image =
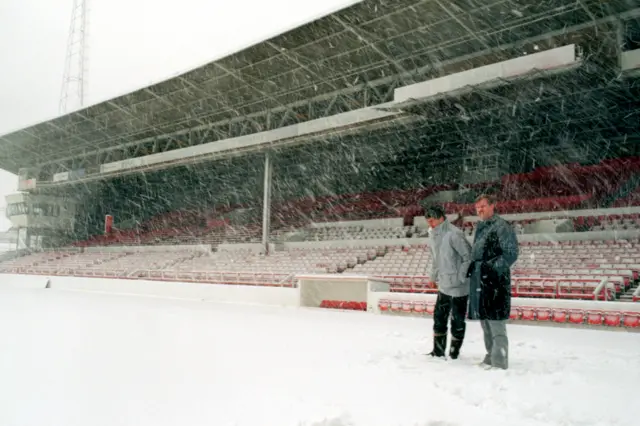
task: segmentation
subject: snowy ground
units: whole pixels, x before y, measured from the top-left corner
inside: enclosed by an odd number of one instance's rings
[[[377,316],[363,313],[245,306],[47,290],[0,289],[0,425],[7,426],[175,426],[195,426],[404,425],[434,426],[473,425],[510,426],[545,425],[638,425],[636,405],[640,381],[640,334],[633,333],[513,326],[509,327],[512,354],[510,371],[485,371],[476,365],[483,354],[479,324],[470,324],[462,358],[455,362],[433,361],[422,355],[431,349],[429,319]]]

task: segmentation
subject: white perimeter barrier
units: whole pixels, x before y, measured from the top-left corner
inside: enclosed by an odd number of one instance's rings
[[[19,288],[38,289],[42,289],[47,288],[47,286],[50,282],[50,278],[42,275],[28,275],[6,274],[0,274],[0,286],[6,287]]]
[[[297,288],[241,285],[154,281],[121,279],[34,275],[0,274],[0,286],[4,287],[84,291],[117,294],[189,299],[215,302],[295,307],[318,307],[322,301],[331,300],[367,303],[367,312],[380,313],[379,300],[402,301],[416,301],[435,302],[436,298],[435,294],[389,292],[389,284],[383,280],[364,276],[324,275],[300,275],[296,277],[298,284]],[[518,307],[536,307],[633,312],[640,312],[640,303],[567,300],[519,297],[512,299],[512,305]]]
[[[317,275],[299,275],[297,288],[239,285],[157,281],[82,277],[4,274],[0,274],[0,286],[8,286],[22,288],[50,288],[56,290],[70,290],[159,297],[190,299],[221,302],[268,305],[317,307],[325,300],[332,300],[358,302],[367,302],[367,308],[371,311],[377,308],[378,298],[370,297],[374,292],[389,292],[389,284],[383,280],[361,276]]]
[[[215,302],[287,306],[299,306],[299,290],[295,288],[278,288],[257,286],[237,285],[207,284],[140,280],[56,276],[40,276],[0,274],[0,286],[7,286],[23,288],[35,288],[34,283],[45,283],[38,288],[45,288],[46,283],[50,282],[48,288],[56,290],[69,290],[158,297],[202,300]]]
[[[325,300],[332,300],[358,302],[367,302],[368,310],[376,309],[378,299],[370,297],[372,293],[380,291],[389,292],[389,284],[383,280],[361,276],[317,275],[301,275],[297,277],[298,283],[297,288],[223,284],[195,283],[172,281],[160,281],[62,276],[0,274],[0,286],[8,286],[20,288],[50,288],[56,290],[70,290],[172,298],[191,299],[218,302],[268,305],[317,307]],[[375,305],[369,302],[375,300]]]

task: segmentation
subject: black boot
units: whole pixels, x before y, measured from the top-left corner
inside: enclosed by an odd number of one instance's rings
[[[432,352],[428,355],[435,357],[444,357],[445,355],[445,350],[446,346],[447,336],[446,334],[442,335],[434,335],[434,346]]]
[[[450,352],[449,355],[451,359],[457,359],[459,356],[460,351],[463,341],[463,339],[457,339],[452,337],[451,344]]]

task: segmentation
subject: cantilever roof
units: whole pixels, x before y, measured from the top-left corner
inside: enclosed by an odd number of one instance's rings
[[[284,107],[300,101],[349,89],[361,84],[400,74],[408,84],[415,79],[425,80],[424,75],[438,75],[441,62],[484,51],[489,52],[500,46],[568,27],[585,24],[630,11],[632,2],[621,0],[549,0],[533,2],[529,0],[372,0],[355,5],[229,56],[165,81],[116,98],[0,137],[0,168],[16,173],[20,167],[33,167],[99,152],[103,150],[144,140],[152,141],[213,123]],[[266,123],[255,120],[255,132]]]

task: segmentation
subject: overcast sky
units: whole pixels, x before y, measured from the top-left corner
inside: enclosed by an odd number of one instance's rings
[[[351,4],[359,0],[162,0],[88,0],[89,10],[88,44],[87,103],[93,104],[140,88],[234,52]],[[73,0],[0,0],[0,63],[1,67],[0,92],[0,135],[54,117],[58,114],[58,107]],[[15,191],[17,183],[14,177],[0,170],[0,206],[5,205],[4,195]]]

